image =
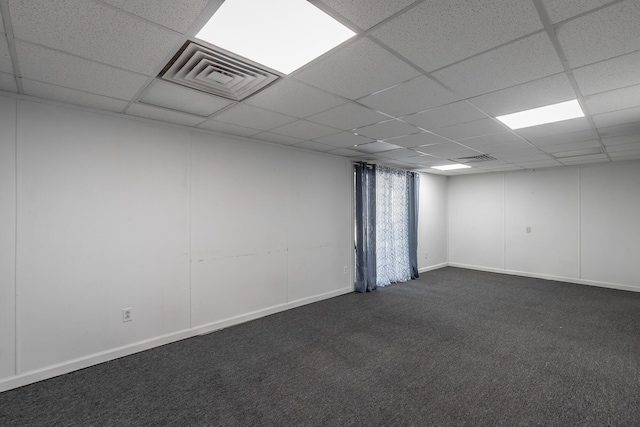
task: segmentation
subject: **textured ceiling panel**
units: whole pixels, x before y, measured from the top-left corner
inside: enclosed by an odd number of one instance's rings
[[[405,81],[417,76],[418,72],[370,40],[363,38],[352,43],[330,56],[316,63],[312,64],[295,75],[295,78],[325,90],[345,97],[354,100]]]
[[[22,83],[24,90],[27,95],[38,97],[45,99],[54,99],[71,104],[103,110],[117,112],[121,112],[128,105],[127,101],[107,97],[94,94],[61,87],[43,83],[26,79],[22,79]]]
[[[338,129],[333,128],[315,123],[304,120],[299,120],[274,129],[271,132],[284,135],[303,140],[311,140],[338,133]]]
[[[142,102],[202,116],[208,116],[233,103],[226,99],[216,97],[191,89],[159,80],[155,80],[145,91],[140,99]]]
[[[361,28],[368,29],[383,20],[393,15],[416,0],[322,0],[322,2]]]
[[[598,114],[635,107],[640,105],[640,85],[636,85],[628,88],[614,90],[598,94],[585,97],[587,108],[590,114]]]
[[[200,14],[209,1],[207,0],[191,0],[187,1],[163,0],[101,0],[105,2],[141,17],[179,32],[184,33],[191,26],[193,22]]]
[[[248,104],[271,110],[299,118],[303,118],[345,103],[346,100],[293,80],[286,80],[281,83],[268,88],[247,100]]]
[[[145,76],[107,66],[60,52],[23,42],[17,41],[16,46],[17,52],[20,59],[20,70],[24,78],[35,80],[119,99],[125,99],[130,100],[144,84],[148,80]]]
[[[9,73],[13,73],[13,67],[11,59],[8,45],[5,36],[0,34],[0,72]]]
[[[324,137],[316,138],[316,141],[324,144],[342,148],[353,147],[353,146],[367,143],[375,141],[374,139],[354,134],[350,132],[342,132],[336,134]]]
[[[487,117],[467,102],[457,102],[445,106],[432,109],[424,112],[409,116],[404,117],[403,120],[427,130],[441,128],[450,125],[472,121]]]
[[[464,0],[435,1],[424,2],[407,13],[403,14],[373,31],[373,35],[392,48],[427,71],[431,71],[492,48],[543,28],[532,2],[528,1],[496,0],[480,0],[472,2]]]
[[[356,129],[355,132],[361,135],[367,136],[377,140],[381,140],[419,133],[421,131],[415,127],[406,123],[396,120],[391,120]]]
[[[227,123],[239,126],[263,130],[270,130],[296,120],[294,118],[274,112],[243,104],[241,104],[222,112],[214,117],[214,121]]]
[[[496,116],[526,110],[569,100],[577,98],[568,78],[564,72],[553,76],[547,77],[527,83],[500,90],[473,98],[469,100],[470,102],[491,115]]]
[[[161,108],[139,104],[132,104],[127,111],[127,114],[143,117],[160,121],[179,124],[187,126],[194,126],[203,121],[201,117],[190,115]]]
[[[583,95],[588,95],[634,85],[640,84],[640,51],[576,69],[573,72],[574,75]]]
[[[380,122],[389,119],[389,117],[367,108],[361,106],[353,102],[350,102],[309,117],[308,120],[336,128],[343,130],[348,130]]]
[[[396,117],[400,117],[406,115],[451,103],[460,99],[460,97],[436,82],[428,78],[421,76],[410,81],[376,93],[361,99],[357,101],[374,109]]]
[[[540,33],[512,43],[451,66],[435,73],[435,77],[465,97],[470,97],[517,85],[564,71],[562,65],[546,33]]]
[[[83,0],[60,0],[56,1],[38,0],[10,0],[9,4],[15,37],[76,55],[150,76],[154,74],[165,58],[174,53],[175,49],[183,43],[183,38],[178,34],[143,21],[123,12],[95,2]]]
[[[565,20],[612,2],[612,0],[542,0],[542,1],[551,21],[555,23]]]
[[[557,29],[558,37],[569,62],[572,67],[577,67],[638,50],[640,43],[640,3],[636,0],[626,0],[595,12],[568,22]]]

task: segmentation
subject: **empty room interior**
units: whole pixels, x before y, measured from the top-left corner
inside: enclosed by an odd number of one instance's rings
[[[640,399],[640,124],[640,2],[636,0],[447,0],[309,0],[192,0],[183,2],[139,0],[0,0],[0,421],[17,423],[39,407],[39,386],[62,399],[55,382],[143,357],[156,357],[160,366],[178,356],[150,356],[183,345],[225,352],[207,362],[227,381],[229,359],[248,358],[255,367],[268,350],[250,346],[283,347],[273,365],[287,362],[287,347],[302,351],[293,339],[307,324],[307,353],[288,372],[300,371],[295,396],[275,386],[287,375],[263,376],[241,406],[243,393],[213,400],[256,410],[234,418],[221,406],[199,419],[175,418],[175,425],[426,425],[562,425],[636,425],[640,418],[623,408]],[[420,278],[359,294],[356,290],[354,164],[411,173],[418,180],[415,255]],[[336,406],[340,394],[320,393],[305,407],[304,368],[318,375],[308,377],[309,388],[323,382],[345,391],[382,379],[350,365],[349,345],[375,355],[399,378],[413,370],[415,381],[386,382],[367,411]],[[495,396],[525,380],[540,391],[518,403],[507,396],[485,407],[470,395],[475,386],[491,391],[491,376],[478,373],[497,360],[511,368],[510,376],[497,370]],[[575,364],[550,376],[544,387],[535,379],[544,364],[579,363],[582,356],[591,370],[572,375]],[[144,425],[124,409],[110,419],[78,421],[78,425]],[[396,365],[386,346],[405,336],[407,358],[419,347],[426,353]],[[513,114],[552,107],[551,120],[513,124]],[[566,330],[593,335],[574,355],[567,350]],[[423,331],[411,330],[408,313],[424,307]],[[554,345],[532,345],[539,327]],[[528,345],[546,348],[543,353],[524,360]],[[68,395],[65,405],[81,405],[87,397]],[[539,325],[565,315],[552,332]],[[269,329],[269,341],[262,332],[249,337],[257,324]],[[605,349],[621,348],[626,359]],[[233,20],[233,6],[240,9],[240,20]],[[146,371],[133,364],[129,375]]]

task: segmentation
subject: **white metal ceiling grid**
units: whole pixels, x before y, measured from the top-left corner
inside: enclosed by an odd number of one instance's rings
[[[91,108],[169,122],[197,128],[410,169],[449,175],[640,159],[640,2],[636,0],[585,0],[578,2],[559,0],[489,0],[430,2],[423,0],[364,1],[310,0],[316,5],[355,31],[356,37],[253,96],[238,103],[178,86],[169,89],[156,78],[182,45],[191,39],[223,1],[201,0],[186,2],[138,0],[0,0],[0,91]],[[513,131],[495,120],[494,116],[572,99],[578,98],[588,117]],[[474,163],[472,170],[437,172],[428,166],[450,163],[449,158],[487,154],[498,160]]]

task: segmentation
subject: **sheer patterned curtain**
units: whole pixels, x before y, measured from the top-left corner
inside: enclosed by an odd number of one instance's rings
[[[377,286],[384,286],[397,282],[403,282],[411,279],[411,273],[409,257],[409,217],[407,172],[383,166],[376,166],[376,246]]]
[[[362,162],[354,165],[355,229],[355,258],[356,263],[355,288],[357,292],[373,291],[378,286],[384,286],[397,282],[402,282],[418,277],[417,258],[418,192],[419,178],[418,174],[381,166],[375,166]]]

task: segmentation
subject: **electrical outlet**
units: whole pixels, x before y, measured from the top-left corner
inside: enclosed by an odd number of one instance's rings
[[[125,322],[129,322],[133,320],[132,317],[132,309],[131,307],[129,308],[124,308],[122,311],[122,321]]]
[[[426,252],[424,252],[424,259],[427,259],[428,257],[428,253]]]
[[[531,227],[529,226],[527,227],[526,228],[526,233],[531,233]]]
[[[343,271],[343,273],[344,275],[348,274],[348,266],[344,266]]]

